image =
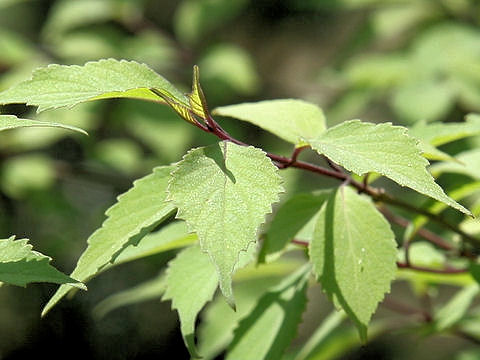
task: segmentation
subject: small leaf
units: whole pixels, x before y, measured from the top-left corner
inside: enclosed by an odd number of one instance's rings
[[[191,230],[197,232],[202,250],[207,252],[219,272],[220,287],[230,305],[234,306],[231,284],[231,278],[241,251],[246,251],[250,244],[257,240],[257,232],[267,213],[271,212],[272,203],[278,201],[279,194],[282,190],[280,177],[276,168],[261,150],[251,147],[244,147],[228,142],[222,142],[210,146],[191,150],[183,159],[173,173],[168,189],[170,198],[179,209],[177,217],[186,220]]]
[[[234,334],[234,338],[227,352],[226,360],[233,360],[254,359],[258,360],[267,359],[280,359],[285,350],[296,336],[297,328],[306,305],[306,297],[307,283],[311,268],[309,264],[301,268],[278,284],[261,297],[256,306],[240,323]]]
[[[262,128],[272,133],[286,141],[294,144],[298,147],[306,145],[304,138],[314,138],[321,135],[326,130],[325,118],[322,110],[317,106],[302,100],[292,99],[281,99],[277,100],[271,100],[252,103],[246,103],[221,107],[214,109],[213,114],[230,117],[249,122]]]
[[[475,285],[468,286],[464,288],[460,291],[456,293],[454,297],[445,305],[440,309],[436,315],[435,320],[434,326],[437,331],[443,331],[453,326],[457,323],[463,318],[472,302],[477,294],[479,293],[480,289],[478,284],[473,284]]]
[[[132,61],[108,59],[95,62],[89,62],[82,66],[74,65],[68,66],[52,64],[47,67],[38,69],[33,73],[32,78],[0,93],[0,104],[21,103],[38,106],[38,112],[65,106],[70,107],[86,101],[110,98],[135,98],[153,101],[159,101],[158,96],[150,91],[151,87],[162,91],[178,103],[188,104],[187,98],[165,79],[143,64]]]
[[[393,234],[388,223],[375,207],[369,198],[359,195],[351,189],[342,185],[328,200],[323,206],[320,212],[312,241],[309,248],[310,257],[314,267],[314,271],[324,290],[337,306],[343,308],[347,314],[355,323],[359,329],[362,340],[366,341],[366,329],[371,317],[385,293],[390,292],[390,283],[395,278],[397,252]]]
[[[93,315],[98,318],[101,318],[105,316],[110,312],[120,307],[121,307],[155,299],[160,299],[163,295],[167,287],[165,274],[161,274],[153,279],[151,279],[129,289],[111,295],[97,304],[93,310]]]
[[[175,259],[170,262],[167,271],[167,290],[162,300],[172,300],[172,308],[177,309],[180,318],[182,335],[189,352],[192,357],[199,358],[195,345],[194,337],[195,321],[198,314],[207,302],[211,300],[218,285],[218,276],[215,267],[211,262],[207,254],[203,253],[199,246],[192,246],[179,253]]]
[[[323,134],[316,138],[311,138],[307,141],[317,152],[326,156],[334,162],[359,175],[370,172],[377,172],[391,179],[401,185],[406,186],[418,192],[431,197],[448,205],[470,216],[471,212],[447,196],[426,169],[428,161],[421,156],[420,150],[417,146],[416,140],[408,136],[406,128],[393,125],[389,123],[375,124],[362,122],[358,120],[350,120],[329,129]]]
[[[259,257],[259,262],[271,261],[279,257],[286,246],[319,210],[321,206],[330,193],[326,191],[315,194],[298,194],[288,200],[279,208],[272,221],[265,236],[262,248]]]
[[[66,129],[71,130],[82,133],[88,136],[88,133],[82,129],[72,126],[64,124],[49,122],[26,119],[18,118],[13,115],[0,115],[0,131],[18,128],[33,127],[50,127]]]
[[[194,71],[192,83],[192,92],[188,96],[189,101],[191,109],[193,113],[203,119],[208,119],[208,110],[206,100],[202,89],[200,85],[199,78],[199,70],[198,66],[194,66],[193,71]]]
[[[50,265],[51,258],[33,250],[27,239],[23,239],[15,240],[15,235],[7,239],[0,239],[0,282],[21,286],[34,282],[47,282],[67,285],[86,290],[86,287],[78,281],[62,273]]]
[[[107,218],[99,229],[92,234],[87,241],[89,246],[81,256],[72,274],[76,278],[86,281],[95,275],[117,255],[132,238],[142,235],[142,231],[158,224],[170,216],[175,209],[170,203],[165,202],[167,181],[174,166],[167,166],[154,169],[153,173],[136,181],[131,189],[118,197],[118,202],[106,211]],[[44,308],[42,314],[46,314],[60,299],[68,293],[69,289],[62,286],[57,291]]]

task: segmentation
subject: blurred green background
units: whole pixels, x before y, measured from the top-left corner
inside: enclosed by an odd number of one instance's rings
[[[200,65],[201,80],[210,108],[227,104],[275,98],[301,98],[320,105],[326,113],[329,126],[354,117],[373,122],[386,121],[406,125],[419,121],[461,121],[466,113],[480,111],[480,4],[474,0],[280,0],[168,0],[156,1],[98,0],[58,1],[0,0],[0,91],[28,77],[32,70],[50,63],[73,64],[110,57],[144,62],[178,86],[188,92],[193,64]],[[23,106],[5,106],[0,111],[50,121],[63,122],[89,130],[89,137],[60,130],[40,129],[22,129],[0,133],[0,237],[5,238],[13,234],[30,239],[35,249],[52,257],[55,267],[69,274],[86,245],[85,240],[103,221],[105,211],[134,179],[148,173],[154,166],[178,161],[187,149],[216,141],[180,119],[167,107],[125,99],[84,104],[71,109],[50,111],[36,116],[35,109]],[[170,304],[151,301],[118,309],[99,321],[92,317],[92,307],[108,295],[153,277],[174,254],[168,253],[120,266],[114,271],[106,272],[88,284],[89,290],[63,302],[42,320],[40,310],[57,287],[47,284],[37,284],[22,288],[7,286],[0,287],[0,359],[15,359],[24,356],[47,356],[51,358],[147,359],[152,358],[187,359],[175,312],[170,311]],[[429,337],[422,340],[417,330],[399,333],[385,333],[363,348],[345,342],[334,354],[343,359],[479,359],[471,342],[452,337]],[[221,125],[241,140],[281,154],[288,154],[291,148],[279,140],[244,122],[239,126],[231,119],[220,119]],[[314,286],[308,310],[296,344],[300,344],[332,308]],[[335,184],[288,171],[283,172],[289,192],[306,191]],[[397,283],[392,291],[407,302],[422,306],[404,283]],[[451,145],[448,149],[453,154],[480,140],[474,138]],[[441,290],[444,298],[453,292],[447,288]]]

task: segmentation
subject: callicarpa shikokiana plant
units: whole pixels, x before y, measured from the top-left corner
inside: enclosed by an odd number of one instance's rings
[[[70,276],[63,275],[48,264],[49,258],[32,251],[25,240],[0,240],[0,280],[20,285],[34,281],[48,281],[62,284],[43,310],[44,315],[67,294],[101,272],[115,265],[175,248],[179,252],[159,277],[130,291],[139,300],[144,296],[163,296],[178,312],[184,341],[192,357],[212,358],[226,349],[226,359],[279,359],[296,335],[307,302],[306,289],[317,282],[338,310],[325,320],[309,341],[296,355],[296,359],[306,359],[316,346],[347,317],[355,324],[362,341],[367,341],[367,329],[372,316],[395,279],[408,279],[418,288],[428,283],[446,283],[463,286],[456,296],[435,314],[422,314],[430,332],[454,330],[479,290],[477,257],[480,241],[468,225],[475,215],[458,202],[480,190],[479,182],[470,182],[446,194],[430,175],[457,170],[465,165],[436,147],[480,132],[480,117],[472,114],[462,123],[418,123],[410,129],[388,123],[375,124],[358,120],[350,120],[328,128],[322,110],[312,103],[295,99],[271,100],[220,107],[210,112],[199,82],[199,69],[194,66],[192,90],[186,95],[145,65],[131,61],[108,59],[77,66],[51,65],[34,71],[32,78],[0,93],[0,104],[24,103],[38,107],[39,112],[107,98],[133,98],[170,106],[185,121],[218,139],[214,143],[188,151],[177,163],[155,168],[152,173],[136,181],[106,213],[107,217],[102,226],[89,237],[87,248]],[[247,144],[227,133],[213,117],[218,115],[249,122],[294,145],[291,156],[281,156]],[[287,167],[338,180],[338,185],[332,188],[292,195],[285,193],[280,172]],[[370,183],[382,176],[429,198],[419,204],[396,197]],[[23,126],[66,126],[18,118],[13,115],[0,115],[2,129]],[[218,287],[221,294],[207,307],[198,342],[195,335],[195,322],[199,313],[214,296]],[[312,163],[299,160],[300,155],[307,147],[316,152],[321,162]],[[427,250],[437,255],[431,263],[415,263],[415,254]],[[105,313],[115,305],[108,301],[98,305],[97,314]],[[441,215],[448,207],[455,209],[455,222]],[[281,201],[268,225],[263,225],[273,205]],[[391,224],[405,228],[402,236],[394,236]],[[387,325],[378,323],[370,328],[373,333],[388,329]],[[443,231],[438,234],[425,227],[430,222]],[[441,160],[427,171],[428,159]],[[215,320],[222,319],[215,334]],[[288,256],[300,249],[301,256]]]

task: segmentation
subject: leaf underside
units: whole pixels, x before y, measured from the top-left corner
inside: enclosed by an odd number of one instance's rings
[[[49,122],[26,119],[18,118],[13,115],[0,115],[0,131],[18,128],[33,127],[45,127],[58,128],[70,130],[82,133],[88,136],[87,132],[77,127],[64,124]]]
[[[159,97],[150,91],[151,88],[159,89],[168,94],[171,98],[180,103],[188,104],[188,99],[170,83],[145,65],[132,61],[105,59],[94,62],[89,62],[82,66],[74,65],[69,66],[52,64],[46,67],[37,69],[33,74],[31,79],[22,82],[15,86],[0,93],[0,104],[21,103],[38,106],[38,112],[66,106],[70,107],[86,101],[100,99],[125,97],[156,101],[162,101]]]

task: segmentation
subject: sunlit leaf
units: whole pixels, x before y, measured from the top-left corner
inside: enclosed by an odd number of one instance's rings
[[[143,64],[131,61],[108,59],[95,62],[89,62],[82,66],[73,65],[69,66],[55,64],[35,70],[31,79],[24,81],[0,94],[0,104],[21,103],[38,106],[38,112],[65,106],[70,107],[86,101],[102,99],[127,97],[153,101],[163,101],[149,89],[154,88],[166,93],[173,100],[180,103],[188,104],[188,99],[165,79]]]
[[[294,144],[297,146],[302,146],[306,145],[304,138],[314,138],[321,135],[326,130],[325,118],[322,110],[317,106],[302,100],[294,99],[281,99],[277,100],[270,100],[253,103],[248,103],[219,107],[213,110],[213,114],[230,117],[249,122],[276,135],[286,141]]]
[[[15,235],[7,239],[0,239],[0,282],[21,286],[24,286],[29,283],[38,282],[47,282],[61,284],[71,287],[75,287],[86,290],[86,287],[78,281],[62,273],[50,265],[51,258],[33,250],[27,239],[23,239],[15,240]]]
[[[350,120],[329,129],[323,134],[316,138],[310,138],[309,143],[317,152],[326,156],[334,162],[359,175],[370,172],[377,172],[393,180],[399,184],[410,188],[444,203],[470,216],[471,212],[446,195],[427,170],[428,161],[421,156],[420,150],[417,146],[416,140],[408,136],[406,128],[397,126],[387,123],[377,124],[362,122],[358,120]]]
[[[202,249],[208,253],[219,273],[220,288],[232,307],[234,303],[231,284],[232,273],[241,251],[246,251],[250,244],[257,240],[257,232],[267,213],[271,212],[271,204],[277,201],[282,190],[280,177],[277,169],[261,150],[251,147],[244,147],[228,142],[221,142],[210,146],[191,150],[183,159],[173,173],[168,189],[170,198],[179,209],[177,217],[185,220],[191,230],[197,233]]]
[[[309,249],[310,257],[314,267],[314,271],[324,290],[333,301],[337,307],[341,307],[355,323],[359,329],[361,339],[366,340],[366,329],[371,317],[385,293],[390,292],[390,283],[395,278],[397,252],[393,234],[388,223],[375,207],[369,198],[358,194],[352,189],[342,186],[328,200],[322,207]]]

